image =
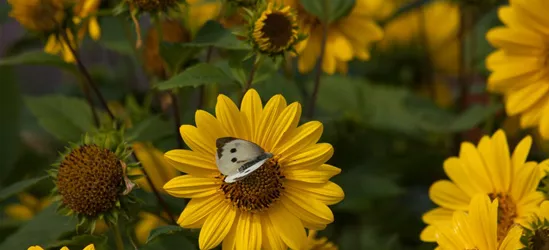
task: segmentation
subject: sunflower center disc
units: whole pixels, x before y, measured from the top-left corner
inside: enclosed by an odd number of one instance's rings
[[[281,48],[286,47],[291,40],[292,36],[292,23],[288,16],[283,13],[273,12],[275,13],[268,14],[264,22],[264,27],[260,30],[264,33],[263,38],[268,38],[273,47],[277,48]]]
[[[530,240],[530,246],[534,249],[548,249],[549,245],[549,229],[541,228],[534,231],[534,234]]]
[[[498,199],[498,214],[497,223],[498,221],[497,232],[498,242],[504,239],[508,232],[514,224],[514,220],[517,216],[516,205],[508,195],[503,193],[494,193],[489,195],[491,200]]]
[[[101,213],[106,212],[113,208],[118,200],[120,190],[124,183],[123,176],[123,170],[121,162],[115,154],[107,149],[101,148],[96,145],[84,145],[73,150],[66,156],[61,163],[58,171],[56,184],[62,199],[62,203],[75,212],[89,216],[96,216]]]
[[[230,200],[233,205],[242,211],[253,212],[259,212],[265,210],[279,198],[283,189],[283,181],[284,177],[281,173],[279,164],[276,160],[272,158],[256,170],[244,178],[233,183],[223,183],[220,189],[224,192],[226,199]]]

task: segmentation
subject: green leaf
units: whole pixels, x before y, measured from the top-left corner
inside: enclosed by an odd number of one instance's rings
[[[0,117],[2,121],[0,124],[0,141],[2,142],[0,146],[0,172],[4,173],[2,177],[0,177],[0,183],[4,180],[13,168],[19,152],[20,139],[19,135],[20,125],[21,96],[11,67],[0,67],[0,76],[2,79],[2,83],[0,86]]]
[[[172,234],[176,232],[179,232],[185,230],[182,227],[173,225],[167,225],[169,226],[164,226],[153,229],[150,233],[148,238],[147,239],[147,243],[151,242],[153,240],[162,235],[168,234]]]
[[[197,235],[186,229],[180,228],[182,227],[171,225],[160,227],[152,230],[147,240],[147,244],[142,248],[145,250],[156,250],[167,249],[165,250],[174,249],[198,249],[192,242],[198,242]]]
[[[303,6],[306,11],[314,15],[321,20],[326,20],[331,23],[349,14],[355,5],[356,0],[340,0],[336,1],[330,0],[300,0],[301,5]]]
[[[38,213],[32,220],[31,220],[21,227],[14,233],[9,236],[5,241],[0,244],[0,249],[25,249],[30,246],[37,245],[44,246],[56,240],[65,233],[74,230],[76,227],[76,221],[70,218],[56,213],[56,205],[52,205]]]
[[[76,72],[77,70],[75,65],[70,63],[65,62],[60,56],[56,55],[49,54],[42,51],[29,51],[13,56],[0,59],[0,66],[6,66],[29,65],[46,65],[58,67],[72,72]]]
[[[212,46],[218,48],[233,50],[249,50],[251,49],[245,42],[238,40],[236,36],[229,30],[224,28],[220,23],[211,20],[207,21],[197,33],[193,41],[188,43],[183,43],[182,46],[197,47],[205,47]]]
[[[122,17],[105,16],[100,18],[101,32],[101,37],[99,41],[100,44],[109,49],[125,55],[133,55],[134,53],[133,42],[130,42],[135,40],[135,31],[129,24],[129,22]],[[131,37],[131,41],[129,40]]]
[[[161,90],[165,90],[183,87],[191,86],[195,87],[208,84],[219,84],[226,83],[228,79],[232,79],[225,74],[222,70],[215,66],[210,64],[203,63],[199,63],[187,69],[181,73],[173,77],[166,81],[158,83],[156,87]]]
[[[162,42],[160,45],[160,55],[168,65],[169,69],[169,72],[178,72],[182,69],[184,64],[194,57],[201,49],[185,46],[180,43],[176,43]]]
[[[166,120],[162,119],[161,116],[151,116],[136,124],[131,128],[126,131],[127,141],[154,141],[170,136],[174,133],[173,122]]]
[[[28,188],[39,183],[39,182],[44,180],[48,178],[48,176],[40,176],[42,177],[38,177],[21,181],[15,183],[7,187],[3,188],[0,192],[0,201],[2,201],[11,196],[23,191]]]
[[[25,97],[25,103],[33,114],[38,120],[41,125],[49,132],[60,140],[69,141],[76,141],[80,139],[83,134],[94,129],[94,123],[89,105],[83,100],[78,98],[61,96],[62,95],[50,95],[52,96],[36,97]]]

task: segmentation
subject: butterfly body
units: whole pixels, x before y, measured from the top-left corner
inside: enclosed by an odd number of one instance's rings
[[[226,175],[225,182],[230,183],[240,180],[259,168],[268,160],[274,156],[271,153],[265,152],[261,147],[254,143],[249,141],[232,137],[223,137],[216,140],[217,153],[216,154],[216,163],[219,170],[223,175]]]

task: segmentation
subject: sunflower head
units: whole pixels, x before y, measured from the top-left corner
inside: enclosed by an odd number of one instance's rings
[[[339,248],[333,242],[329,241],[326,237],[319,238],[315,237],[317,236],[317,231],[315,230],[309,230],[308,235],[307,241],[306,250],[338,250]]]
[[[300,41],[304,39],[304,35],[299,33],[296,12],[289,6],[285,6],[272,3],[263,3],[257,8],[257,12],[248,10],[248,28],[247,39],[256,52],[268,55],[272,57],[283,54],[287,51],[295,52],[294,46]]]
[[[53,177],[55,185],[53,192],[55,196],[55,200],[59,201],[59,211],[66,215],[76,215],[81,225],[86,224],[93,231],[97,221],[104,219],[110,223],[115,224],[119,214],[124,212],[124,206],[129,202],[133,202],[133,197],[127,195],[135,185],[126,176],[127,168],[135,167],[135,164],[126,164],[126,160],[131,153],[126,143],[122,140],[123,136],[120,132],[100,132],[93,135],[87,135],[77,144],[72,144],[48,173]]]
[[[21,25],[30,30],[45,33],[53,32],[61,26],[66,17],[66,9],[69,5],[67,0],[8,0],[8,3],[13,7],[9,15],[17,20]]]

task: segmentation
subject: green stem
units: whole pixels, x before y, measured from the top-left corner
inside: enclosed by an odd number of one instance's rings
[[[315,113],[316,102],[318,98],[318,94],[320,85],[320,81],[322,73],[322,66],[324,59],[326,47],[328,30],[328,21],[326,18],[322,23],[323,29],[320,55],[317,63],[317,67],[315,75],[314,83],[314,87],[310,102],[309,107],[308,117],[312,119]],[[327,10],[329,9],[329,0],[324,0],[324,9]]]
[[[255,61],[250,71],[250,74],[248,80],[244,89],[243,88],[243,92],[242,96],[250,89],[254,79],[256,71],[257,71],[261,62],[262,61],[260,56],[256,56]]]
[[[117,250],[124,250],[124,243],[122,237],[122,236],[118,227],[119,226],[115,224],[111,224],[111,228],[113,229],[113,232],[115,236],[115,241]]]

